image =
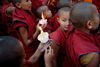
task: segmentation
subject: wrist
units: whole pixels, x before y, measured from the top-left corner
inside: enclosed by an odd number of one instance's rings
[[[45,62],[45,66],[48,67],[52,67],[52,66],[51,62]]]

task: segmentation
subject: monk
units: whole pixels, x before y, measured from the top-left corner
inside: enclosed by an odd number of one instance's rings
[[[65,48],[64,50],[65,45],[64,47],[65,41],[65,34],[68,30],[68,29],[71,24],[70,20],[69,19],[70,7],[63,7],[59,9],[58,12],[58,18],[57,18],[60,25],[60,27],[55,31],[51,33],[50,32],[50,37],[52,40],[51,48],[52,47],[53,48],[55,56],[54,55],[53,66],[56,67],[62,67],[62,62],[64,61],[65,53]]]
[[[13,12],[15,8],[12,4],[11,6],[12,0],[2,0],[3,5],[2,8],[2,12],[1,10],[2,14],[2,25],[4,33],[4,35],[13,36],[13,37],[17,37],[15,32],[12,26],[12,12]]]
[[[37,23],[33,20],[35,20],[33,13],[31,11],[31,1],[29,0],[26,2],[26,0],[13,0],[13,2],[16,7],[15,11],[13,13],[13,25],[14,31],[15,29],[18,37],[18,38],[22,43],[24,47],[26,55],[26,60],[30,58],[29,57],[33,55],[36,50],[37,46],[38,46],[39,42],[37,39],[37,37],[40,33],[39,27],[39,23]],[[46,26],[46,22],[43,26],[41,26],[43,30]],[[37,63],[36,66],[37,67],[40,65]]]
[[[66,34],[66,42],[65,46],[66,52],[65,61],[64,59],[63,66],[66,67],[99,67],[99,62],[100,58],[99,60],[100,56],[99,54],[100,52],[100,38],[99,38],[97,33],[92,33],[90,32],[97,29],[99,25],[99,21],[98,12],[96,6],[89,2],[81,2],[76,4],[71,8],[70,15],[70,19],[73,25],[70,27],[69,28],[68,32]]]
[[[54,31],[57,30],[60,25],[57,19],[58,15],[58,13],[56,13],[53,17],[49,19],[49,22],[46,28],[50,30],[51,30],[52,33]],[[57,3],[57,8],[59,9],[63,7],[71,7],[72,5],[72,1],[70,0],[59,0]]]

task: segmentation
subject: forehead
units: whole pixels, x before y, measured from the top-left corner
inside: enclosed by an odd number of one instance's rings
[[[60,11],[59,17],[65,17],[65,18],[69,17],[69,15],[70,11]]]

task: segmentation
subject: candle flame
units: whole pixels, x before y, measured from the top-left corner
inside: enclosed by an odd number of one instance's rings
[[[42,19],[44,19],[44,16],[42,11]]]
[[[44,33],[41,27],[38,28],[41,30],[41,34],[44,39],[45,37]]]

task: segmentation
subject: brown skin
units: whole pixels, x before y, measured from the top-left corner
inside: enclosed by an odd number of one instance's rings
[[[28,32],[26,28],[24,27],[20,27],[19,30],[20,33],[26,46],[30,46],[31,43],[36,40],[37,37],[40,33],[39,27],[39,23],[38,22],[36,30],[33,36],[33,41],[30,41],[28,38]],[[45,23],[42,27],[43,30],[46,26],[46,25]]]

